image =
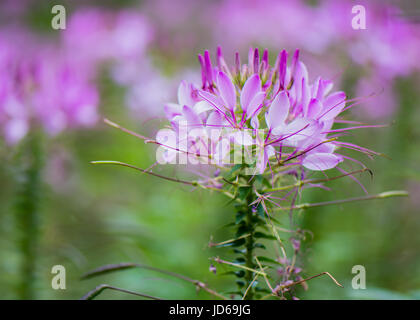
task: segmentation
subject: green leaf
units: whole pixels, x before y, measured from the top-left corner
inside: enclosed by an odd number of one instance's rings
[[[229,181],[232,181],[235,177],[236,179],[236,175],[234,175],[234,173],[242,168],[242,164],[236,164],[238,165],[234,165],[229,172],[225,175],[225,179]]]
[[[254,243],[253,247],[256,248],[266,249],[265,245],[264,245],[260,243]]]
[[[264,219],[265,218],[265,214],[267,213],[265,213],[263,205],[260,202],[257,207],[257,213],[260,217]]]
[[[238,190],[238,198],[241,200],[245,200],[246,198],[249,194],[251,190],[251,187],[239,187]]]
[[[244,224],[242,225],[238,228],[238,229],[236,233],[236,237],[240,237],[244,235],[249,233],[250,231],[249,227]]]
[[[245,275],[245,271],[241,270],[239,271],[234,272],[237,277],[240,278],[244,277]]]
[[[245,244],[245,239],[241,238],[243,239],[238,239],[234,241],[233,241],[231,246],[233,247],[237,247],[241,246]]]
[[[258,287],[254,289],[256,290],[254,291],[270,294],[271,292],[271,291],[265,288]]]
[[[276,237],[272,236],[273,235],[268,235],[264,233],[260,232],[255,232],[254,235],[255,238],[263,238],[265,239],[276,240]]]
[[[244,211],[239,211],[238,213],[237,211],[235,222],[235,224],[239,224],[242,220],[243,221],[246,216],[246,212]]]
[[[257,259],[261,262],[272,263],[278,265],[282,265],[279,262],[273,259],[263,256],[258,256]]]
[[[240,264],[244,264],[245,263],[245,259],[241,257],[239,257],[233,261],[235,262],[233,263]]]
[[[233,242],[227,242],[229,243],[220,244],[213,247],[219,248],[230,247],[234,245],[234,240]]]

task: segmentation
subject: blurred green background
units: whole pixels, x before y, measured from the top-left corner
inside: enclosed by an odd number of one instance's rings
[[[218,242],[232,237],[223,226],[233,220],[233,209],[222,196],[142,175],[127,168],[90,165],[91,160],[120,160],[147,169],[155,160],[155,147],[100,123],[92,129],[70,131],[53,139],[45,139],[44,149],[46,156],[40,202],[41,218],[39,222],[41,233],[34,283],[37,299],[78,299],[99,284],[104,283],[165,298],[179,299],[212,298],[205,292],[196,293],[195,286],[151,271],[132,269],[81,281],[81,275],[101,265],[124,262],[136,262],[175,272],[203,281],[220,291],[229,291],[235,286],[231,277],[219,275],[225,268],[217,266],[218,274],[209,271],[210,262],[209,257],[227,254],[223,249],[207,248],[212,236]],[[347,140],[387,154],[390,159],[379,157],[372,161],[365,157],[363,161],[374,173],[372,180],[368,175],[360,178],[371,194],[389,190],[408,190],[412,195],[408,198],[385,199],[320,208],[311,208],[296,215],[296,222],[312,233],[304,244],[301,257],[304,267],[304,276],[310,276],[328,270],[345,288],[338,288],[327,276],[308,281],[309,290],[298,289],[297,297],[304,299],[420,299],[420,238],[419,234],[420,178],[420,97],[418,76],[397,80],[394,88],[399,105],[389,127],[359,131]],[[17,187],[16,174],[19,169],[16,159],[20,150],[2,144],[0,151],[0,299],[14,299],[19,297],[19,263],[21,256],[18,240],[19,231],[13,215]],[[124,89],[114,85],[106,74],[100,78],[101,114],[140,133],[147,133],[150,126],[163,124],[156,119],[146,125],[132,117],[124,106]],[[343,179],[327,183],[331,190],[305,190],[302,202],[318,202],[358,196],[363,192],[352,179]],[[47,3],[23,18],[35,29],[43,30],[50,21],[50,13],[45,11]],[[366,267],[367,290],[353,290],[351,286],[352,267],[359,264]],[[53,290],[51,268],[55,265],[65,265],[67,278],[65,290]],[[133,296],[118,292],[106,291],[99,297],[103,299],[133,299]],[[182,57],[195,66],[196,56],[200,47]],[[172,57],[161,55],[158,60],[174,70]],[[170,168],[164,168],[168,174],[177,174]],[[352,92],[351,82],[343,88]],[[57,165],[65,170],[55,172]]]

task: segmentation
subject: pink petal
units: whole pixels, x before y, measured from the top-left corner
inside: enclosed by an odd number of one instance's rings
[[[171,121],[175,116],[180,115],[181,115],[181,106],[177,104],[169,103],[164,106],[164,111],[167,118]]]
[[[285,81],[287,69],[287,64],[288,54],[284,49],[281,53],[281,55],[279,63],[279,77],[280,85],[283,89],[285,86]]]
[[[318,132],[320,132],[321,128],[322,128],[321,124],[320,124],[315,121],[309,119],[303,118],[297,118],[286,126],[281,133],[284,136],[291,136],[286,139],[290,142],[295,142],[311,138]]]
[[[289,97],[285,91],[282,91],[275,97],[266,115],[266,121],[269,128],[276,128],[284,125],[289,113],[290,103]]]
[[[220,136],[222,130],[223,124],[223,118],[221,114],[217,111],[213,111],[209,116],[206,123],[208,135],[209,136],[211,140],[217,140]]]
[[[322,100],[331,90],[333,86],[333,82],[329,80],[320,80],[318,87],[318,90],[316,98],[319,100]]]
[[[302,99],[302,106],[303,114],[306,115],[308,111],[308,106],[311,98],[310,93],[311,95],[310,90],[307,78],[303,78],[302,81],[302,91],[301,95]]]
[[[256,112],[263,102],[265,98],[265,94],[264,92],[260,92],[256,95],[255,95],[251,102],[250,102],[247,113],[247,119],[248,119],[254,116],[255,112]]]
[[[218,142],[214,149],[212,153],[214,154],[214,161],[218,164],[228,164],[230,163],[229,159],[230,145],[229,140],[225,139],[222,139],[222,140]]]
[[[224,110],[223,103],[219,97],[215,95],[205,91],[199,91],[198,93],[199,97],[200,97],[209,103],[216,109],[221,112],[224,113],[223,110]]]
[[[324,106],[321,117],[323,121],[335,118],[342,111],[345,106],[346,94],[343,92],[336,92],[330,95],[325,99],[323,104]]]
[[[313,119],[318,116],[321,111],[323,106],[322,105],[318,99],[312,99],[309,104],[308,108],[307,117]]]
[[[179,104],[183,106],[185,105],[190,106],[190,107],[194,105],[194,100],[192,97],[192,90],[191,85],[185,80],[181,82],[178,88],[178,100]]]
[[[235,88],[232,82],[228,76],[223,72],[219,72],[217,76],[217,84],[220,95],[225,105],[230,111],[234,112],[236,105],[236,95]]]
[[[188,128],[189,127],[193,128],[196,127],[202,127],[202,125],[203,125],[201,120],[195,112],[189,107],[188,106],[184,106],[182,111],[184,116],[187,121]]]
[[[233,137],[236,144],[245,146],[249,146],[253,144],[253,140],[251,135],[247,132],[244,130],[235,130],[233,134]]]
[[[302,98],[302,80],[306,78],[306,82],[308,78],[308,72],[306,67],[303,62],[299,61],[296,66],[294,77],[295,84],[294,86],[296,89],[296,97],[298,101]]]
[[[193,106],[193,110],[198,114],[212,110],[214,110],[213,106],[208,102],[206,101],[199,101]]]
[[[179,147],[177,141],[177,137],[176,133],[172,130],[168,129],[163,129],[159,130],[156,136],[156,141],[162,145],[162,148],[167,149],[162,152],[163,153],[157,154],[158,158],[157,159],[159,163],[168,163],[172,162],[175,158],[178,152],[177,149]]]
[[[342,160],[343,159],[339,156],[334,154],[328,153],[314,153],[307,156],[306,156],[302,163],[303,166],[311,170],[317,171],[321,171],[326,170],[333,168],[339,164]]]
[[[261,90],[261,82],[260,78],[258,74],[254,74],[246,81],[243,87],[241,94],[240,100],[243,111],[247,113],[248,116],[250,113],[248,110],[251,102],[254,98]]]

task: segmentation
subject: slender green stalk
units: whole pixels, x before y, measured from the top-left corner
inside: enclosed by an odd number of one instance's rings
[[[37,252],[39,233],[39,205],[41,185],[41,172],[43,164],[41,136],[39,132],[33,132],[23,143],[23,148],[19,156],[19,171],[17,175],[17,188],[16,199],[14,208],[17,228],[17,244],[20,250],[21,258],[19,268],[19,281],[17,291],[19,299],[36,299],[35,288],[35,279]]]
[[[253,216],[252,207],[250,204],[254,201],[253,196],[253,192],[250,192],[246,199],[248,208],[247,207],[246,220],[246,227],[249,231],[249,235],[246,239],[245,246],[245,265],[248,269],[245,273],[245,287],[249,288],[245,296],[244,295],[244,300],[252,300],[254,296],[254,290],[252,286],[253,285],[254,273],[250,270],[255,268],[255,265],[253,261],[254,253],[253,255],[254,245],[254,239],[255,227],[253,221]]]

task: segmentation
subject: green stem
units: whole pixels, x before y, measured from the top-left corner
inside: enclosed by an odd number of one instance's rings
[[[247,205],[248,205],[246,217],[246,226],[249,231],[249,235],[246,239],[245,246],[245,266],[250,269],[254,269],[255,265],[253,261],[254,237],[255,227],[253,221],[253,217],[252,206],[249,205],[253,202],[252,192],[251,191],[247,198]],[[254,290],[252,286],[253,279],[255,274],[250,270],[246,270],[245,277],[245,286],[246,288],[250,287],[244,299],[247,300],[252,300],[254,295]]]
[[[40,132],[33,132],[23,143],[23,149],[20,155],[19,161],[20,171],[18,174],[18,182],[15,206],[15,213],[18,237],[18,245],[21,255],[21,259],[19,267],[19,282],[17,290],[20,299],[35,299],[35,278],[39,229],[39,203],[41,184],[41,171],[43,164]]]

